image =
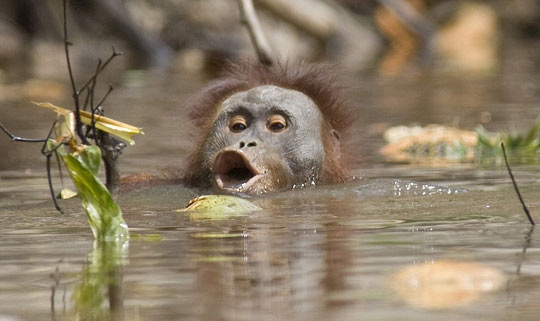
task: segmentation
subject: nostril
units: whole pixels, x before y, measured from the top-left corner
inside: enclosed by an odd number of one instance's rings
[[[240,142],[239,147],[239,148],[243,148],[245,145],[245,143],[244,142]]]
[[[257,146],[256,142],[251,142],[247,144],[247,147],[253,147]]]

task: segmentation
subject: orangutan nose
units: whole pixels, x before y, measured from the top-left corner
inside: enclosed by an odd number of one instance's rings
[[[256,147],[257,145],[257,141],[252,141],[246,144],[244,141],[241,141],[239,144],[239,148],[242,149],[247,146],[248,147]]]

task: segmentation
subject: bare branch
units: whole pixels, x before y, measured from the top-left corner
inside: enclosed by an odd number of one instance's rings
[[[59,120],[55,120],[52,125],[42,147],[41,152],[46,158],[46,166],[48,182],[49,188],[54,205],[57,210],[63,215],[63,211],[58,204],[56,200],[56,196],[54,190],[52,182],[51,171],[50,172],[51,166],[50,160],[52,155],[54,153],[58,163],[58,156],[56,150],[61,147],[64,143],[60,143],[52,150],[47,150],[47,142],[50,138],[58,121]],[[60,176],[63,181],[59,163],[58,164],[60,172]]]
[[[104,96],[101,100],[96,106],[94,109],[94,110],[102,106],[102,105],[108,97],[109,95],[114,89],[112,86],[109,86],[108,90]]]
[[[0,123],[0,129],[7,134],[10,138],[12,142],[21,142],[38,143],[42,143],[47,141],[47,139],[32,139],[24,138],[17,136],[14,135],[10,132]]]
[[[60,179],[61,183],[62,189],[64,188],[64,182],[63,178],[62,169],[60,158],[58,155],[58,153],[54,153],[55,159],[57,166]]]
[[[324,2],[320,1],[303,0],[303,1],[296,0],[292,1],[288,0],[256,0],[257,5],[263,8],[278,17],[291,24],[302,31],[306,32],[320,41],[325,41],[334,36],[343,25],[343,17],[337,14],[333,8]],[[310,10],[305,10],[308,6]]]
[[[83,144],[88,145],[88,141],[85,136],[82,130],[83,125],[80,116],[79,91],[77,91],[75,82],[72,70],[70,58],[69,53],[69,46],[73,44],[68,40],[67,25],[67,0],[63,0],[63,9],[64,31],[64,46],[69,76],[72,88],[72,96],[74,101],[75,107],[75,128],[77,135],[81,140]]]
[[[93,138],[97,146],[99,143],[98,138],[96,132],[94,116],[96,111],[94,107],[94,100],[95,88],[97,81],[97,76],[102,64],[102,60],[98,58],[98,63],[94,74],[95,76],[91,82],[90,86],[86,88],[87,94],[87,98],[85,102],[85,110],[87,109],[87,105],[89,102],[92,115],[92,122],[91,126],[87,129],[86,136],[88,136],[91,130]]]
[[[113,51],[110,57],[99,67],[97,69],[93,76],[81,87],[79,91],[81,92],[94,82],[97,77],[107,66],[115,57],[122,55],[122,53],[120,52],[116,52],[115,48],[113,46],[112,49]]]
[[[436,26],[427,19],[413,6],[407,1],[396,0],[378,0],[381,5],[382,5],[394,13],[398,18],[404,24],[415,33],[420,36],[423,40],[427,40],[431,39],[436,30]]]
[[[35,143],[39,142],[44,144],[41,149],[41,153],[46,157],[46,168],[49,188],[54,205],[57,210],[63,215],[63,211],[57,203],[52,182],[51,171],[51,158],[52,154],[56,154],[55,152],[63,143],[58,144],[53,150],[47,150],[47,142],[50,138],[52,134],[57,123],[57,120],[55,120],[52,125],[45,139],[29,139],[23,138],[16,136],[11,133],[0,123],[0,128],[10,137],[13,142],[24,142]],[[60,176],[62,180],[61,170]]]
[[[518,197],[520,202],[522,205],[524,211],[530,223],[531,223],[534,227],[535,223],[524,201],[518,188],[517,184],[513,175],[510,167],[508,161],[505,149],[504,142],[501,142],[501,149],[502,149],[505,162],[509,175],[512,181],[513,185]]]
[[[46,166],[48,182],[49,188],[54,205],[57,210],[62,214],[63,214],[63,210],[61,208],[58,204],[54,190],[52,182],[50,167],[51,166],[50,161],[52,154],[48,154],[47,156],[46,154]]]
[[[421,52],[424,58],[431,57],[432,53],[433,40],[437,27],[426,18],[423,14],[407,1],[397,0],[378,0],[380,4],[392,12],[407,28],[418,36],[422,40],[421,44],[422,48]]]
[[[271,56],[271,48],[264,34],[255,11],[254,5],[252,0],[238,0],[241,18],[242,23],[246,26],[252,43],[260,61],[263,65],[270,66],[273,64],[273,60]]]
[[[91,85],[86,91],[87,93],[85,101],[83,110],[85,110],[86,111],[88,107],[89,102],[92,110],[93,107],[93,103],[94,91],[96,83],[96,79],[98,78],[94,78]],[[98,62],[95,73],[98,73],[101,66],[102,62],[100,58],[98,58]]]

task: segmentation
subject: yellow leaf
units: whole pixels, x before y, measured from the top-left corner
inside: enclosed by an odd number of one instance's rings
[[[34,104],[40,107],[46,108],[51,110],[59,114],[59,115],[63,115],[65,116],[72,112],[71,111],[67,109],[54,105],[50,103],[45,103],[31,102]]]
[[[57,196],[58,199],[62,199],[64,200],[72,198],[76,196],[77,196],[77,194],[76,192],[71,190],[67,188],[63,188]]]
[[[138,134],[144,134],[141,128],[130,125],[107,117],[94,114],[95,127],[98,129],[111,134],[124,140],[131,145],[135,144],[132,138],[133,135]],[[39,103],[33,102],[35,105],[46,108],[66,117],[72,112],[70,110],[48,103]],[[85,111],[80,111],[81,121],[86,125],[92,125],[92,113]]]

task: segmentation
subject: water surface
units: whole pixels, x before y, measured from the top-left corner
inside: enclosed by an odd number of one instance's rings
[[[456,124],[471,130],[489,113],[491,121],[484,124],[492,130],[528,127],[540,110],[537,84],[529,81],[534,75],[517,70],[497,77],[482,79],[429,78],[386,80],[355,76],[350,98],[363,113],[357,125],[358,147],[363,150],[364,164],[357,170],[358,180],[347,184],[303,189],[251,199],[265,210],[220,220],[194,220],[188,214],[175,212],[200,192],[177,186],[163,186],[125,193],[119,197],[132,237],[110,260],[103,260],[107,250],[94,243],[83,212],[76,200],[61,202],[66,214],[58,214],[50,203],[43,160],[39,155],[40,145],[11,144],[3,135],[0,139],[0,240],[0,320],[50,320],[99,319],[104,315],[127,320],[465,320],[537,320],[540,313],[540,234],[530,228],[503,168],[481,168],[471,164],[438,168],[386,164],[376,152],[383,144],[378,127],[414,123]],[[126,150],[122,159],[122,169],[126,174],[144,171],[156,172],[181,165],[188,147],[192,128],[183,108],[188,97],[206,81],[190,75],[148,74],[140,87],[120,86],[106,105],[108,115],[145,128],[146,135],[137,139],[137,145]],[[392,276],[405,267],[445,261],[470,262],[499,271],[507,280],[495,291],[483,293],[466,304],[451,296],[443,309],[412,305],[396,291]],[[53,116],[22,101],[2,102],[0,121],[23,137],[45,136]],[[514,168],[525,198],[534,216],[539,220],[540,166],[523,166]],[[512,82],[518,78],[524,89]],[[517,86],[523,96],[510,89]],[[54,103],[67,106],[67,100]],[[54,173],[57,187],[60,178]],[[121,77],[113,81],[123,84]]]

